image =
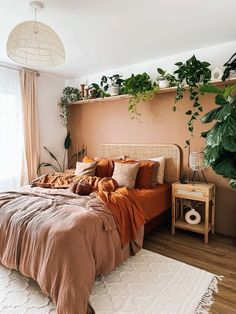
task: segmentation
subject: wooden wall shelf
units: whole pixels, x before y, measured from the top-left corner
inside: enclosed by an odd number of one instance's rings
[[[130,99],[131,97],[131,95],[120,95],[116,96],[113,96],[101,98],[97,98],[91,99],[82,100],[71,103],[71,105],[83,104],[88,103],[98,102],[111,101],[126,99]],[[157,96],[158,94],[174,92],[176,91],[176,87],[171,87],[167,88],[160,89],[156,92]],[[233,78],[222,83],[222,80],[216,81],[209,82],[217,86],[223,85],[225,83],[236,83],[236,78]],[[190,86],[186,85],[185,88],[187,88]]]

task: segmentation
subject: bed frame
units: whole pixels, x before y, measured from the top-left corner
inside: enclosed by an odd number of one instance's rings
[[[165,183],[174,183],[180,179],[180,149],[177,145],[173,144],[109,144],[99,144],[98,155],[102,157],[113,158],[120,156],[126,156],[132,159],[146,159],[155,157],[159,157],[164,155],[166,158],[165,172],[164,179]],[[150,232],[162,223],[169,220],[169,212],[168,210],[153,219],[145,225],[145,234]]]

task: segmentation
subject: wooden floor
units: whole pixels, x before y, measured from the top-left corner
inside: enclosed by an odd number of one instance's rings
[[[224,276],[223,280],[219,284],[219,292],[215,297],[215,302],[211,307],[209,314],[236,314],[236,240],[218,235],[210,235],[209,244],[203,244],[203,236],[186,231],[176,230],[176,235],[171,235],[169,229],[161,227],[156,231],[154,231],[148,235],[145,236],[144,247],[146,249],[160,254],[186,263],[213,273],[215,274]]]

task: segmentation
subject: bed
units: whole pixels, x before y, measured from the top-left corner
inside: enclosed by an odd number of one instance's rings
[[[99,199],[95,193],[83,197],[76,195],[69,190],[33,188],[27,186],[14,191],[0,193],[0,262],[7,267],[18,270],[24,275],[37,281],[43,292],[51,297],[57,309],[58,314],[79,314],[94,313],[89,303],[89,298],[94,281],[97,276],[107,274],[131,255],[141,249],[143,240],[143,229],[144,221],[142,215],[143,210],[133,192],[124,188],[119,191],[118,195],[114,194],[116,206],[128,227],[124,227],[126,234],[131,230],[132,236],[126,237],[127,241],[123,243],[117,225],[116,218],[110,208]],[[99,148],[99,156],[110,157],[125,154],[133,158],[143,158],[159,156],[165,154],[167,158],[165,177],[167,184],[178,179],[179,171],[179,151],[176,145],[146,145],[102,144]],[[156,218],[155,208],[151,215]],[[160,214],[160,207],[157,213]]]
[[[145,226],[145,233],[149,233],[164,221],[167,217],[167,211],[171,206],[171,184],[180,180],[180,156],[181,158],[180,148],[174,144],[123,144],[105,143],[98,146],[98,155],[108,158],[113,158],[117,156],[126,156],[129,158],[139,160],[162,156],[166,156],[166,160],[164,176],[164,184],[156,186],[154,189],[144,190],[135,189],[135,193],[136,197],[147,214],[148,221]]]

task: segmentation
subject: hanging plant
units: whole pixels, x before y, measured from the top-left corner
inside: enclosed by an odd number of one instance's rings
[[[232,86],[221,89],[211,84],[207,84],[200,87],[200,91],[203,93],[212,93],[216,94],[215,101],[217,107],[205,114],[201,120],[204,123],[214,123],[210,130],[201,134],[206,140],[206,146],[204,150],[206,165],[211,166],[216,173],[230,179],[230,183],[233,188],[236,188],[236,84]]]
[[[177,92],[176,90],[175,104],[182,99],[185,92],[188,88],[189,94],[189,98],[192,103],[192,107],[184,113],[189,116],[188,125],[188,129],[192,137],[193,135],[194,125],[194,121],[199,117],[199,113],[203,111],[203,108],[199,101],[199,93],[200,95],[199,86],[205,84],[209,82],[211,78],[211,70],[209,69],[210,63],[205,61],[201,62],[194,55],[184,63],[180,62],[174,63],[178,68],[174,73],[176,80]],[[190,144],[190,140],[186,140],[187,147]],[[175,112],[177,108],[176,105],[172,108]]]
[[[81,93],[78,88],[70,87],[69,86],[64,88],[59,102],[58,105],[60,109],[60,117],[62,121],[63,126],[66,127],[67,127],[69,111],[69,104],[74,102],[77,101],[82,100]]]
[[[157,84],[153,84],[148,74],[144,72],[145,73],[134,75],[133,73],[130,78],[124,80],[122,90],[122,94],[127,94],[131,95],[131,97],[129,101],[129,105],[128,110],[131,114],[131,119],[135,119],[139,120],[141,115],[137,109],[138,102],[150,100],[154,97],[155,92],[159,89],[156,85]]]

